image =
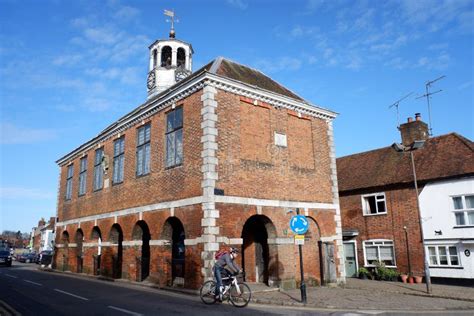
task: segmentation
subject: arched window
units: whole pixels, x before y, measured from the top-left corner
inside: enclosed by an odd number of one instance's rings
[[[157,66],[157,50],[155,50],[157,49],[153,50],[153,68],[156,68]]]
[[[161,67],[169,67],[171,66],[172,58],[172,51],[170,46],[165,46],[164,48],[163,46],[161,57]]]
[[[186,54],[184,49],[182,48],[178,48],[177,53],[177,67],[181,67],[184,68],[185,66],[186,58]]]

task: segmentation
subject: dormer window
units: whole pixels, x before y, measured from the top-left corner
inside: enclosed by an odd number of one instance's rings
[[[181,67],[184,68],[185,66],[186,58],[186,54],[184,49],[182,48],[178,48],[177,53],[177,67]]]
[[[172,50],[170,46],[165,46],[164,48],[163,46],[161,57],[161,67],[170,67],[172,62]]]

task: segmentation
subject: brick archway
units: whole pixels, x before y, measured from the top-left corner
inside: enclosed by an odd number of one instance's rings
[[[305,245],[303,246],[303,250],[305,265],[305,275],[308,275],[307,280],[304,281],[311,286],[319,285],[323,282],[322,277],[324,273],[324,264],[322,258],[323,257],[322,250],[321,233],[321,229],[316,219],[310,216],[305,217],[309,220],[309,226],[308,230],[305,234]]]
[[[69,234],[66,230],[62,232],[61,236],[61,240],[62,248],[59,249],[58,253],[58,257],[62,262],[62,271],[66,271],[69,270]]]
[[[132,233],[132,239],[135,240],[141,241],[141,251],[140,256],[137,256],[137,278],[136,276],[137,281],[142,281],[146,279],[149,275],[150,271],[150,241],[151,237],[149,228],[145,221],[141,220],[135,224]]]
[[[108,250],[109,254],[108,259],[110,266],[111,276],[114,278],[121,278],[122,276],[123,247],[122,243],[123,241],[123,232],[121,226],[118,224],[114,224],[111,228],[108,239],[110,243],[109,249]]]
[[[169,241],[170,245],[171,269],[171,276],[170,284],[174,286],[175,285],[183,285],[185,276],[185,255],[186,251],[184,242],[185,238],[185,232],[184,227],[181,221],[176,217],[169,217],[164,224],[163,229],[161,236],[161,239]]]
[[[76,272],[78,273],[82,273],[83,267],[83,247],[84,235],[83,231],[80,228],[76,230],[75,236],[74,238],[76,246],[75,249],[75,260]]]
[[[270,279],[278,279],[278,269],[271,268],[271,264],[277,261],[277,249],[274,245],[270,245],[267,240],[276,238],[276,229],[270,218],[263,215],[254,215],[247,219],[242,230],[242,237],[243,241],[242,252],[242,265],[246,273],[246,281],[264,283],[268,285]]]
[[[98,275],[100,274],[101,264],[102,242],[102,236],[100,228],[98,226],[94,226],[91,232],[90,240],[97,245],[92,254],[92,265],[93,273],[94,275]]]

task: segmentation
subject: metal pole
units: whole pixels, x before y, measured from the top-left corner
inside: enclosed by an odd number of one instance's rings
[[[426,89],[426,94],[428,107],[429,121],[429,136],[431,136],[433,135],[432,132],[431,113],[430,104],[430,98],[429,89],[430,83],[427,83],[425,87]]]
[[[408,262],[409,276],[412,276],[412,272],[410,256],[409,247],[408,235],[407,228],[408,227],[404,226],[406,240],[407,256]]]
[[[298,245],[299,251],[300,264],[301,282],[300,288],[301,292],[301,299],[302,303],[306,304],[307,303],[306,286],[304,280],[303,260],[302,245],[300,245],[302,244]],[[299,214],[299,208],[296,208],[296,212],[298,216]]]
[[[419,218],[420,232],[421,241],[423,252],[424,261],[425,279],[426,283],[427,293],[430,294],[432,293],[430,273],[428,259],[426,255],[424,240],[424,236],[422,222],[421,212],[419,200],[419,194],[418,189],[416,172],[414,160],[413,150],[410,150],[411,161],[412,165],[412,169],[414,178],[414,182],[416,194],[417,208]]]

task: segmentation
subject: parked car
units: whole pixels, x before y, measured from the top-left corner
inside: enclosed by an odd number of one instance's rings
[[[44,250],[46,251],[42,251],[36,256],[35,261],[38,264],[47,265],[51,263],[52,259],[53,252],[50,250]]]
[[[2,249],[4,248],[0,249],[0,265],[4,265],[8,266],[8,267],[12,265],[12,257],[8,249]]]
[[[20,256],[16,258],[19,262],[30,263],[35,261],[36,253],[32,252],[28,253],[26,253],[20,254]]]

